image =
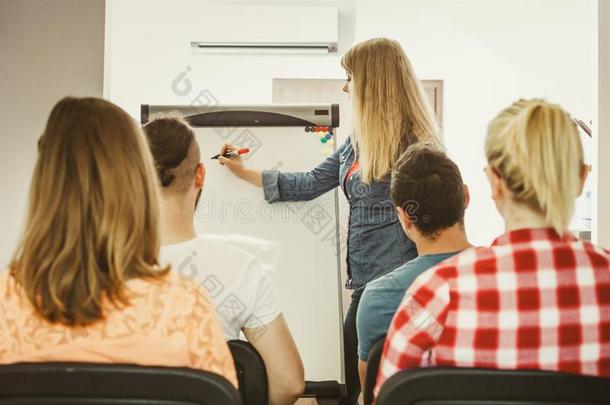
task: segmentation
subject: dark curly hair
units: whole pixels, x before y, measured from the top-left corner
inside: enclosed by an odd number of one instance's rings
[[[398,160],[393,170],[391,184],[391,196],[396,206],[402,207],[406,212],[419,232],[425,237],[433,240],[437,238],[440,232],[458,223],[463,223],[466,206],[464,184],[458,167],[437,145],[428,143],[418,143],[409,147]]]

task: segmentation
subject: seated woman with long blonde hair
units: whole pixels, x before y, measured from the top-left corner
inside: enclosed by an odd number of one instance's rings
[[[157,261],[160,245],[158,222],[158,194],[153,163],[144,136],[134,120],[124,111],[110,102],[93,98],[64,98],[53,108],[45,130],[38,143],[38,160],[32,177],[26,226],[20,245],[8,271],[0,273],[0,363],[62,361],[116,363],[189,367],[218,373],[236,385],[235,369],[217,317],[204,292],[194,284],[159,266]]]

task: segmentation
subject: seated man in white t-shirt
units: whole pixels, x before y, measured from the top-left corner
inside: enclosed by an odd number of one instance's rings
[[[270,277],[262,267],[260,260],[250,253],[232,245],[218,235],[200,235],[183,242],[164,244],[161,249],[160,257],[161,265],[169,264],[182,275],[194,280],[207,291],[219,315],[224,335],[227,340],[239,339],[242,329],[260,329],[261,334],[265,327],[277,319],[281,314],[275,295]],[[247,339],[252,343],[257,339],[253,332]]]
[[[269,398],[271,404],[293,404],[304,390],[304,370],[298,351],[276,300],[271,280],[256,257],[218,237],[198,235],[194,228],[194,214],[204,183],[205,169],[200,160],[200,152],[192,128],[181,118],[168,116],[153,120],[144,127],[150,146],[161,185],[162,233],[161,265],[171,264],[173,269],[190,278],[197,280],[201,287],[206,289],[219,314],[225,336],[229,340],[238,338],[241,331],[263,358],[269,382]]]

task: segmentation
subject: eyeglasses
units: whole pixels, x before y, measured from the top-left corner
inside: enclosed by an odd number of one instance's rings
[[[573,122],[577,125],[591,138],[592,138],[592,131],[590,127],[582,120],[578,118],[572,118]]]

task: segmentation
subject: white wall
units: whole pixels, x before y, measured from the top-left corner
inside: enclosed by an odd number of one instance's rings
[[[347,1],[263,1],[229,2],[186,0],[168,2],[141,0],[120,1],[108,0],[108,41],[114,49],[108,49],[105,73],[105,96],[127,109],[134,117],[139,117],[139,105],[143,103],[154,104],[189,104],[203,90],[208,89],[221,104],[258,103],[272,103],[272,78],[343,78],[344,73],[339,64],[340,56],[308,55],[219,55],[201,54],[194,58],[188,43],[194,40],[201,40],[202,27],[206,24],[206,9],[219,4],[273,5],[277,7],[289,5],[320,6],[334,6],[340,11],[340,31],[339,53],[344,52],[352,43],[354,33],[355,3]],[[186,96],[179,95],[172,91],[172,81],[183,71],[194,89]],[[120,28],[120,36],[116,36],[119,27],[133,26],[129,33]],[[122,67],[116,70],[113,66],[119,63]],[[316,22],[312,20],[312,30]],[[187,66],[192,69],[186,73]]]
[[[593,65],[594,77],[594,111],[595,157],[593,175],[593,180],[596,184],[597,198],[594,210],[593,241],[603,247],[610,249],[610,196],[610,182],[608,178],[610,171],[610,129],[610,78],[608,74],[610,70],[610,2],[606,0],[596,0],[594,17],[593,32],[595,47],[597,54]]]
[[[0,256],[0,272],[4,269],[14,251],[23,223],[31,174],[36,157],[36,141],[42,132],[52,105],[65,95],[102,96],[104,12],[104,0],[0,0],[0,165]]]
[[[483,146],[486,124],[498,111],[520,97],[544,97],[561,104],[575,115],[587,121],[592,118],[592,51],[590,29],[592,18],[592,3],[588,0],[463,0],[457,1],[435,0],[363,1],[358,4],[356,27],[356,41],[379,36],[388,36],[401,42],[421,79],[444,79],[444,139],[450,154],[459,166],[471,192],[471,204],[467,212],[466,223],[471,240],[477,244],[488,243],[503,231],[502,224],[491,200],[483,169],[485,164]]]

